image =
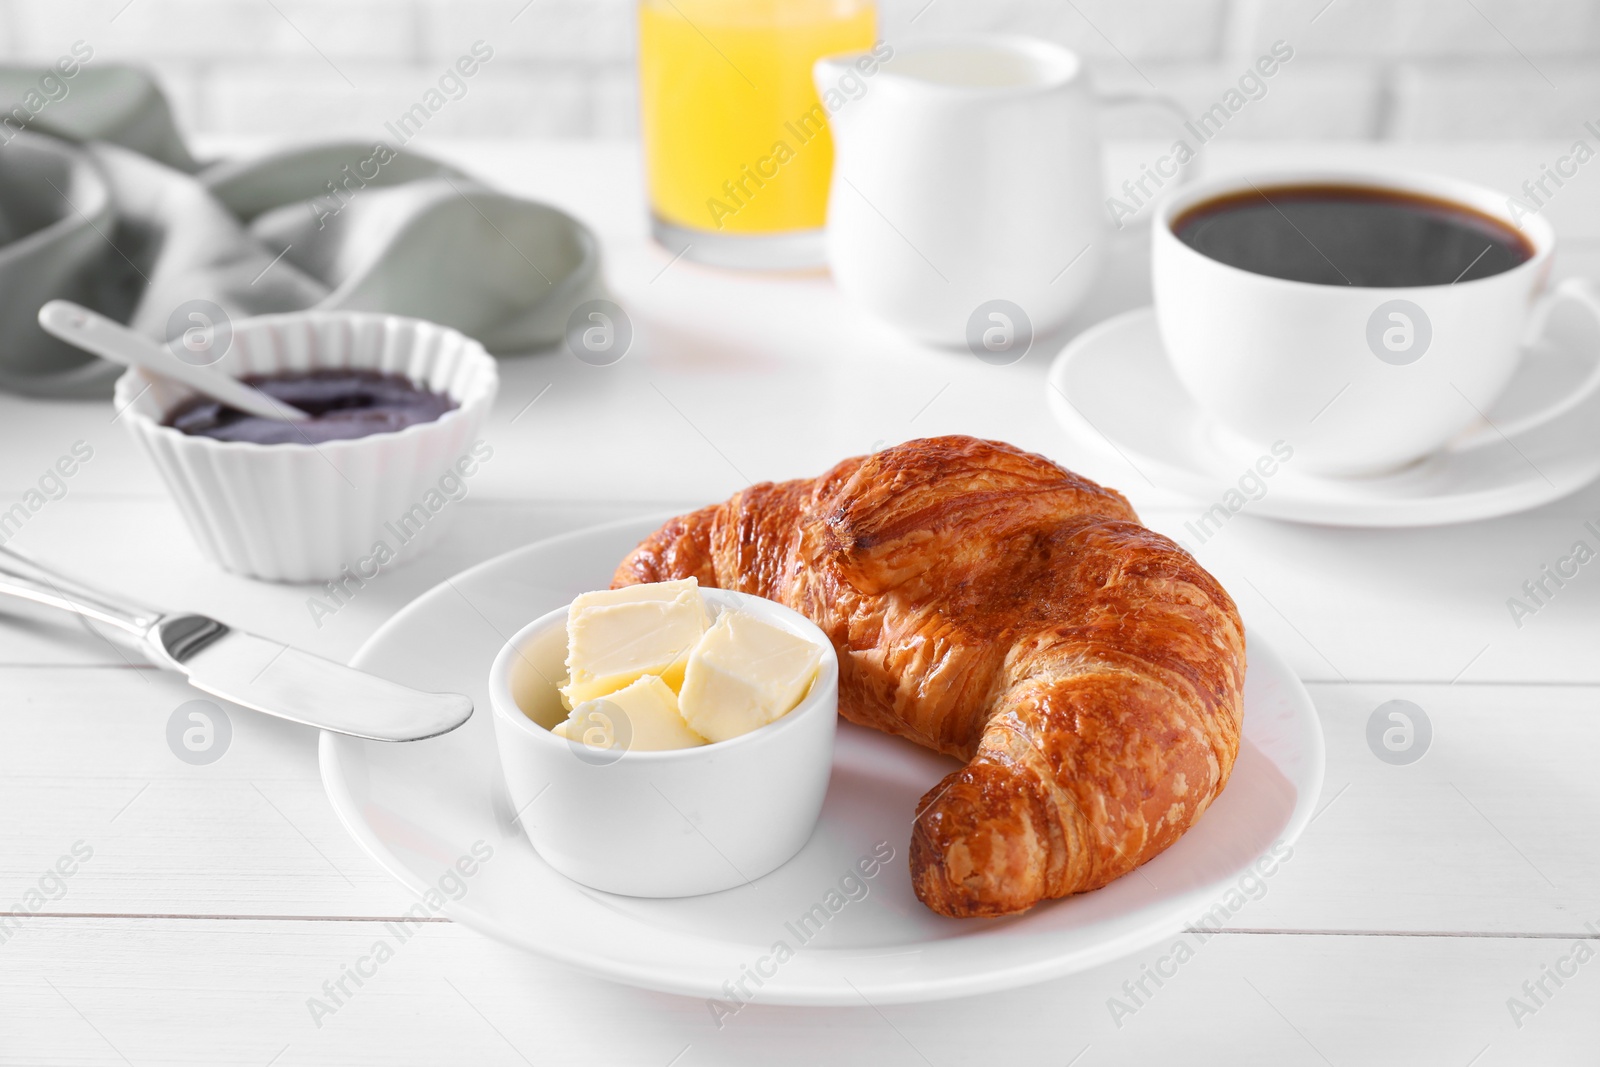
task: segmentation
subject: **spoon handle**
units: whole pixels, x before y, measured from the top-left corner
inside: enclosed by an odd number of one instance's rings
[[[276,399],[210,366],[186,362],[169,347],[149,340],[119,323],[71,301],[51,300],[39,308],[38,321],[43,329],[60,339],[108,360],[147,371],[178,382],[245,413],[279,421],[298,422],[311,418],[306,412]]]

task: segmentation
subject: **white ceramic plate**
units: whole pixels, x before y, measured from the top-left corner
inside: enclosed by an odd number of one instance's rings
[[[664,991],[726,1000],[725,985],[757,967],[764,972],[758,1002],[819,1005],[902,1002],[970,995],[1049,979],[1139,950],[1193,921],[1274,842],[1292,842],[1309,821],[1324,775],[1321,728],[1308,695],[1282,658],[1254,637],[1250,641],[1244,741],[1230,784],[1197,826],[1166,853],[1108,887],[1001,920],[952,920],[929,912],[913,895],[905,856],[915,801],[958,763],[895,738],[840,722],[833,775],[819,826],[799,854],[784,866],[746,886],[702,897],[661,900],[623,897],[587,890],[556,873],[527,845],[504,795],[486,694],[489,666],[505,640],[529,620],[586,590],[606,587],[619,560],[665,519],[659,517],[604,526],[534,544],[472,568],[423,595],[388,622],[354,658],[355,665],[416,687],[469,693],[480,710],[464,727],[440,738],[407,744],[379,744],[323,733],[320,748],[321,777],[345,827],[382,866],[421,894],[481,840],[494,850],[445,913],[493,937],[615,980]],[[845,879],[876,848],[894,854],[871,879]],[[795,926],[817,904],[826,918]],[[774,945],[782,940],[794,953],[777,963]]]
[[[1300,474],[1287,462],[1272,476],[1268,493],[1247,503],[1249,513],[1304,522],[1357,527],[1409,527],[1472,521],[1526,510],[1569,495],[1600,476],[1600,403],[1591,402],[1526,435],[1469,448],[1447,449],[1393,474],[1367,478],[1336,479]],[[1213,505],[1232,490],[1260,453],[1223,440],[1176,379],[1167,360],[1152,309],[1146,306],[1109,319],[1074,338],[1051,364],[1046,390],[1053,415],[1075,439],[1107,456],[1120,456],[1153,484]],[[1587,326],[1553,317],[1551,335],[1527,351],[1515,382],[1489,415],[1495,423],[1510,422],[1575,384],[1593,363],[1594,338]]]

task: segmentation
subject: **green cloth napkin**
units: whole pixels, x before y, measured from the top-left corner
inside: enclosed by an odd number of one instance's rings
[[[182,332],[190,321],[173,313],[189,301],[210,300],[232,317],[311,308],[380,311],[424,318],[460,329],[497,354],[547,349],[561,339],[572,308],[603,293],[597,239],[581,222],[553,207],[499,193],[445,163],[382,141],[319,144],[279,151],[253,160],[199,164],[180,139],[165,98],[145,71],[108,66],[80,67],[73,77],[49,83],[59,100],[37,92],[48,68],[0,67],[0,107],[15,100],[18,108],[0,115],[0,388],[35,396],[104,396],[120,369],[47,336],[36,324],[37,307],[53,297],[76,300],[162,341]]]

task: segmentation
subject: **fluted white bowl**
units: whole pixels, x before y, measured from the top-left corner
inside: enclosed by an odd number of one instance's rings
[[[390,563],[412,558],[433,543],[453,518],[476,470],[493,452],[478,438],[499,383],[495,361],[478,342],[452,329],[429,322],[380,313],[312,311],[258,317],[234,322],[231,348],[216,367],[235,377],[351,368],[403,375],[420,386],[450,395],[458,406],[437,419],[390,432],[322,443],[256,444],[189,435],[163,423],[174,410],[195,395],[185,387],[131,368],[117,382],[114,397],[119,416],[164,479],[198,545],[208,558],[233,573],[275,581],[369,580]]]

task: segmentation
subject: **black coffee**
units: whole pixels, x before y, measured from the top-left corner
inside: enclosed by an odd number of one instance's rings
[[[1173,222],[1173,231],[1182,242],[1211,259],[1254,273],[1313,284],[1388,287],[1443,285],[1492,276],[1516,267],[1533,256],[1533,246],[1514,228],[1463,205],[1406,192],[1342,185],[1269,186],[1230,194],[1192,206]]]

